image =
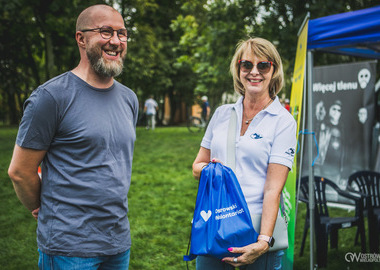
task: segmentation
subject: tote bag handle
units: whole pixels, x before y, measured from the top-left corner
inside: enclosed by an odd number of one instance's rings
[[[236,137],[237,117],[237,113],[235,109],[235,107],[232,107],[228,130],[227,139],[227,166],[229,166],[235,173],[236,165]],[[287,220],[285,212],[285,206],[282,191],[281,193],[280,202],[282,214],[285,219],[285,220],[287,224]]]
[[[235,172],[236,164],[235,152],[236,150],[235,141],[236,143],[236,134],[237,118],[237,114],[235,108],[233,107],[231,111],[231,115],[230,117],[228,130],[227,139],[227,164],[225,164],[229,167]]]

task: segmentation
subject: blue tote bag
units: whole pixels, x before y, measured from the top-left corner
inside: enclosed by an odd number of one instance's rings
[[[248,207],[238,181],[232,169],[219,163],[209,163],[202,171],[199,184],[194,213],[190,241],[190,250],[189,255],[183,257],[185,261],[193,260],[197,255],[212,256],[220,259],[233,256],[237,257],[241,255],[228,252],[228,247],[242,247],[253,243],[257,241],[258,234],[253,227]]]

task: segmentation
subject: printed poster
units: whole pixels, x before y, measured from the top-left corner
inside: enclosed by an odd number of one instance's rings
[[[360,170],[370,170],[370,163],[373,127],[375,123],[375,90],[376,62],[372,61],[316,67],[313,70],[313,82],[312,86],[313,96],[313,130],[315,134],[317,143],[314,147],[314,154],[319,156],[315,159],[314,175],[324,177],[333,181],[344,191],[347,187],[348,177],[353,173]],[[344,203],[349,201],[340,198],[336,192],[329,190],[327,199],[332,202]],[[304,175],[307,175],[308,166],[304,165]],[[308,156],[305,151],[305,164],[308,164]]]

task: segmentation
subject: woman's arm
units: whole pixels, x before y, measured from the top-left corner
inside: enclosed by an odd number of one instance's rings
[[[192,166],[193,170],[193,174],[194,178],[198,180],[200,177],[202,169],[209,164],[210,160],[210,150],[203,147],[200,147],[200,149],[194,161]]]
[[[261,229],[260,234],[270,236],[272,236],[275,224],[277,218],[280,200],[281,193],[286,181],[289,172],[289,168],[283,165],[279,164],[269,164],[267,174],[267,178],[264,187],[264,195],[263,204],[261,225]]]

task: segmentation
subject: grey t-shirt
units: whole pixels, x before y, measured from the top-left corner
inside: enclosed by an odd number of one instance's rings
[[[136,95],[128,88],[115,81],[109,89],[98,89],[91,86],[69,71],[54,78],[37,88],[24,104],[24,112],[16,142],[21,147],[48,151],[42,164],[41,206],[38,219],[37,240],[39,249],[47,254],[83,257],[88,257],[118,254],[129,249],[131,245],[130,229],[127,216],[128,208],[127,195],[130,185],[134,144],[136,137],[135,131],[138,114],[138,103]]]

